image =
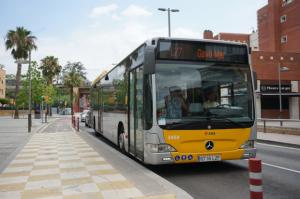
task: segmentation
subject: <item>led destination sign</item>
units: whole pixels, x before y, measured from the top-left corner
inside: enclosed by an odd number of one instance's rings
[[[230,44],[215,43],[195,41],[180,41],[174,40],[176,41],[160,41],[158,50],[157,59],[171,60],[194,61],[202,61],[217,62],[240,63],[246,64],[248,61],[247,46]]]

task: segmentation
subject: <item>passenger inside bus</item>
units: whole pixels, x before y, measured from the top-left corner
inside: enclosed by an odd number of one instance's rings
[[[165,100],[167,112],[167,118],[172,119],[178,119],[187,114],[188,108],[186,101],[181,90],[178,86],[172,86],[174,87],[170,87],[169,92],[170,90],[170,95],[165,97]]]
[[[207,108],[211,108],[216,107],[219,105],[220,105],[220,104],[217,99],[217,91],[214,89],[210,89],[205,92],[206,93],[205,96],[205,100],[203,104],[203,107],[207,109]]]

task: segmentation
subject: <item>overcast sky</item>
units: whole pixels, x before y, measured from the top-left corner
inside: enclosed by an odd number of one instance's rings
[[[1,38],[0,47],[0,64],[4,64],[7,74],[16,73],[16,65],[9,51],[6,51],[4,43],[6,34],[10,29],[14,29],[18,26],[22,26],[31,31],[37,38],[37,42],[38,50],[32,53],[32,59],[39,62],[43,57],[52,55],[58,57],[61,65],[65,65],[67,61],[81,61],[87,69],[88,79],[93,80],[102,70],[111,68],[113,63],[117,63],[148,38],[160,36],[167,36],[167,13],[156,10],[160,7],[167,8],[175,8],[180,10],[180,12],[171,14],[172,37],[202,38],[203,30],[210,29],[216,34],[220,32],[249,33],[257,27],[256,19],[256,13],[258,9],[267,4],[267,0],[155,0],[118,0],[114,1],[100,0],[0,0],[0,34]],[[23,73],[27,71],[28,65],[23,65]]]

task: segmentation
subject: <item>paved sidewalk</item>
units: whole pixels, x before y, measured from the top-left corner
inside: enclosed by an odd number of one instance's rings
[[[7,117],[0,117],[0,173],[7,165],[16,154],[25,144],[29,139],[32,134],[47,125],[46,123],[41,123],[41,120],[32,119],[32,128],[31,132],[33,133],[28,133],[28,120],[26,119],[15,119]],[[48,121],[53,121],[54,119],[52,118]]]
[[[93,149],[81,138],[75,133],[68,128],[69,124],[52,132],[48,131],[34,134],[28,143],[4,171],[0,176],[0,198],[3,199],[25,198],[23,199],[46,198],[106,198],[110,199],[121,198],[125,198],[142,199],[147,198],[156,199],[160,198],[165,199],[173,199],[176,197],[170,194],[158,196],[147,197],[136,187],[134,183],[129,181]],[[66,123],[67,119],[61,122]]]
[[[288,145],[296,147],[300,147],[300,136],[296,135],[283,134],[271,133],[267,133],[259,132],[258,131],[257,136],[258,141],[264,142],[268,142],[270,143],[279,144]],[[300,129],[299,130],[300,132]]]

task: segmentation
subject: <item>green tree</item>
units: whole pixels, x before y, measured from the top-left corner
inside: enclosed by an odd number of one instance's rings
[[[40,104],[41,102],[41,96],[44,95],[46,88],[47,88],[46,83],[42,76],[40,71],[38,70],[38,66],[37,62],[33,61],[31,65],[31,72],[32,92],[32,103],[35,104]],[[28,100],[29,80],[29,75],[27,71],[26,79],[23,83],[23,86],[18,96],[17,100],[17,104],[21,105],[22,104],[26,106],[27,108],[28,104]]]
[[[65,88],[61,86],[61,87],[56,86],[55,88],[54,86],[55,92],[55,94],[52,100],[53,100],[53,105],[60,108],[65,108],[65,107],[70,105],[71,103],[70,104],[69,89],[67,88]]]
[[[17,60],[23,59],[27,59],[29,55],[29,51],[37,49],[37,47],[35,43],[36,37],[32,35],[31,31],[26,30],[24,27],[17,27],[16,30],[9,30],[7,34],[6,35],[5,41],[6,49],[9,50],[11,49],[11,53],[14,59]],[[18,100],[16,100],[19,93],[19,89],[21,73],[22,66],[21,63],[17,63],[16,82],[15,97],[16,104]],[[17,119],[19,118],[18,108],[17,104],[16,105],[14,118]]]
[[[74,87],[78,87],[84,84],[84,82],[86,79],[86,75],[85,68],[81,62],[68,62],[64,68],[63,71],[63,82],[65,87],[69,88],[70,97],[71,107],[71,111],[72,115],[74,114],[73,109],[73,105],[72,107],[73,101],[73,89]]]

